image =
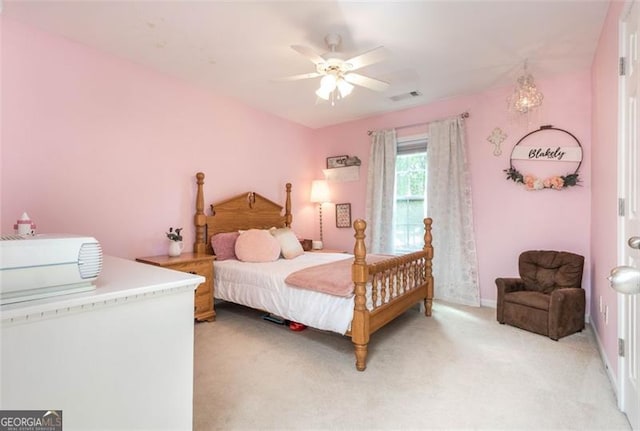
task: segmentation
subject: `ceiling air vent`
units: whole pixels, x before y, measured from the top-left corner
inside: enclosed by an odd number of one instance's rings
[[[422,96],[422,93],[414,90],[409,92],[398,95],[397,95],[390,97],[390,100],[396,102],[416,97]]]

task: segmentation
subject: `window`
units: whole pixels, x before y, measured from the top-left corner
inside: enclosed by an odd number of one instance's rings
[[[426,164],[427,160],[426,145],[426,136],[415,136],[398,140],[396,163],[396,182],[394,216],[394,252],[403,253],[419,250],[424,246],[424,226],[423,222],[426,212]]]

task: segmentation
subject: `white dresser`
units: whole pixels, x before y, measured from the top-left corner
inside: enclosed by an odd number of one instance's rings
[[[204,281],[203,277],[175,271],[105,255],[103,269],[94,291],[2,306],[0,310],[1,325],[0,410],[62,410],[64,430],[117,429],[127,430],[144,429],[192,429],[194,326],[194,288]]]

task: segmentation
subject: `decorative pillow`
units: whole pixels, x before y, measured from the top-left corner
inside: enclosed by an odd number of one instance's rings
[[[236,241],[235,248],[235,253],[238,259],[245,262],[268,262],[278,260],[281,250],[279,242],[266,230],[255,229],[251,229],[241,234],[240,234]]]
[[[278,229],[274,228],[269,231],[277,239],[280,245],[282,256],[286,259],[292,259],[304,253],[304,251],[300,242],[294,233],[290,228],[282,228]]]
[[[237,259],[235,252],[235,247],[236,241],[240,234],[237,232],[229,232],[227,233],[219,233],[212,236],[210,242],[215,255],[216,255],[218,261],[221,261],[231,259]]]

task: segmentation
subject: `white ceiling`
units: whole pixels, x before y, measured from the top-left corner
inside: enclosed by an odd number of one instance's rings
[[[525,58],[536,79],[590,68],[609,1],[517,1],[357,1],[125,1],[5,1],[2,12],[5,17],[28,23],[210,89],[214,92],[236,98],[249,105],[312,128],[318,128],[376,114],[403,109],[503,85],[512,85],[521,71]],[[329,33],[338,33],[343,38],[339,50],[347,58],[382,45],[391,53],[386,61],[360,69],[359,73],[390,82],[389,88],[381,94],[357,86],[350,96],[332,106],[324,101],[319,103],[314,93],[319,85],[319,78],[292,82],[275,82],[276,78],[315,71],[315,65],[293,50],[289,45],[305,45],[322,54],[328,51],[323,38]],[[390,97],[416,90],[421,96],[395,103]]]

